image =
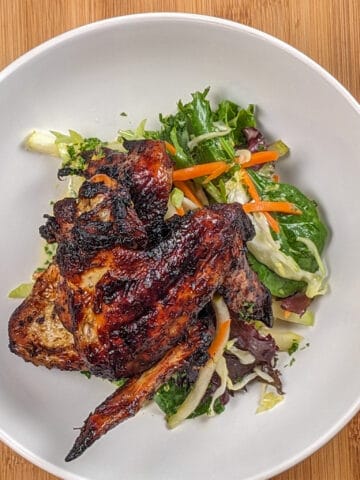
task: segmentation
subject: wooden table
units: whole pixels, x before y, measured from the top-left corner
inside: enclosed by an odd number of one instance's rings
[[[360,96],[360,4],[359,0],[141,0],[0,0],[0,69],[28,50],[53,36],[75,27],[97,20],[109,17],[141,12],[156,11],[179,11],[206,14],[227,18],[249,25],[267,32],[293,45],[322,65],[330,72],[359,100]],[[276,480],[356,480],[360,478],[360,415],[357,415],[335,438],[319,451],[300,464],[276,477]],[[0,480],[53,480],[56,478],[32,465],[13,452],[6,446],[0,443]]]

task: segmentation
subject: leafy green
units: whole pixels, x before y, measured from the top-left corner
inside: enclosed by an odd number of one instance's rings
[[[170,196],[170,201],[175,208],[180,208],[184,199],[184,194],[180,189],[176,188],[175,188],[171,191]]]
[[[279,157],[282,157],[288,154],[290,149],[289,148],[282,140],[278,140],[269,145],[268,149],[274,151],[276,151],[279,155]]]
[[[118,388],[119,388],[125,385],[128,379],[126,378],[119,378],[119,379],[112,381],[112,384],[116,386]]]
[[[327,230],[319,216],[316,203],[308,198],[295,187],[289,184],[273,182],[263,176],[259,173],[249,169],[248,171],[258,190],[262,199],[273,201],[287,201],[292,203],[302,211],[302,215],[273,214],[280,224],[280,234],[273,234],[276,239],[280,241],[280,248],[283,252],[292,257],[303,270],[314,273],[318,268],[318,262],[307,246],[303,242],[298,240],[300,238],[311,239],[320,254],[323,250],[327,236]]]
[[[182,128],[186,127],[187,134],[182,133],[183,148],[185,147],[184,142],[186,137],[188,147],[190,142],[194,142],[194,138],[203,138],[205,139],[197,143],[193,150],[193,157],[196,163],[204,163],[222,160],[226,161],[233,160],[235,152],[235,145],[243,144],[245,140],[242,129],[249,126],[255,126],[254,107],[251,106],[246,110],[232,102],[228,101],[221,102],[216,110],[212,110],[209,100],[206,98],[209,90],[210,89],[206,89],[202,92],[196,92],[192,94],[192,101],[184,105],[180,100],[178,106]],[[207,135],[214,137],[207,139]]]
[[[174,415],[180,406],[185,400],[190,391],[191,387],[185,373],[177,373],[170,378],[169,381],[159,388],[154,397],[155,401],[161,410],[168,416]],[[206,395],[198,406],[188,418],[194,418],[208,413],[211,402],[211,395]],[[220,414],[225,410],[219,398],[214,403],[214,409],[215,413]]]
[[[84,138],[77,132],[73,130],[69,129],[69,135],[64,134],[60,132],[51,130],[50,131],[55,137],[55,144],[79,144],[83,142]]]
[[[32,283],[22,283],[8,293],[8,298],[26,298],[31,292],[34,284]]]
[[[145,125],[147,120],[143,119],[136,128],[135,130],[119,130],[118,135],[119,133],[118,141],[120,141],[124,139],[127,140],[136,140],[145,139],[146,137]]]
[[[298,281],[285,278],[278,275],[265,265],[257,260],[249,251],[247,255],[249,264],[253,270],[257,273],[261,281],[270,291],[273,296],[283,298],[287,297],[295,293],[304,291],[306,287],[306,283],[303,281]]]
[[[218,106],[217,110],[214,115],[215,121],[220,121],[232,128],[232,140],[235,145],[239,147],[246,144],[246,140],[242,129],[249,127],[256,127],[255,110],[255,106],[251,104],[247,109],[242,108],[235,103],[228,100],[223,100]]]
[[[177,114],[165,116],[160,114],[159,118],[162,126],[158,137],[174,145],[177,153],[172,157],[178,168],[182,168],[201,163],[221,160],[232,161],[235,155],[235,147],[245,143],[245,138],[241,130],[246,127],[255,126],[254,106],[252,105],[245,109],[228,100],[221,102],[214,111],[207,97],[209,89],[206,89],[202,92],[196,92],[192,94],[192,101],[184,104],[179,100]],[[224,192],[223,180],[221,179],[209,183],[204,187],[211,198],[219,203],[226,203],[226,196]],[[231,177],[231,171],[227,176]]]
[[[292,344],[288,350],[288,354],[291,355],[293,354],[298,350],[299,346],[299,342],[296,340],[294,340]]]

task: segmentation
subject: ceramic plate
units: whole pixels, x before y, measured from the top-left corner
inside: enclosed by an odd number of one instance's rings
[[[0,438],[30,461],[64,479],[109,480],[123,478],[129,480],[207,479],[250,480],[267,478],[298,462],[328,441],[358,410],[360,402],[360,376],[355,374],[359,359],[360,330],[359,313],[360,218],[357,212],[360,171],[358,134],[360,130],[359,105],[342,86],[314,62],[287,45],[263,33],[232,22],[214,18],[181,14],[151,14],[109,19],[69,32],[38,47],[16,61],[0,74],[0,125],[1,191],[0,214],[1,235]],[[10,353],[7,346],[7,320],[17,303],[7,299],[8,291],[28,278],[39,262],[40,246],[38,227],[43,223],[42,214],[49,211],[49,200],[57,197],[56,176],[58,160],[24,151],[21,142],[32,129],[77,130],[85,135],[112,139],[119,128],[133,127],[146,116],[154,127],[158,112],[173,112],[178,99],[188,100],[190,93],[210,85],[213,101],[226,97],[241,104],[256,103],[261,127],[271,139],[281,138],[291,146],[291,155],[281,168],[282,175],[318,201],[332,231],[326,257],[330,272],[330,293],[316,303],[316,326],[305,331],[310,347],[299,353],[293,366],[284,370],[285,402],[268,413],[255,415],[260,390],[255,387],[234,399],[223,414],[215,418],[186,422],[174,431],[167,430],[162,414],[155,406],[149,406],[132,419],[110,432],[79,459],[67,465],[63,460],[77,434],[73,427],[81,426],[88,413],[113,390],[112,384],[98,379],[87,380],[83,375],[36,368]],[[125,110],[129,117],[119,116]]]

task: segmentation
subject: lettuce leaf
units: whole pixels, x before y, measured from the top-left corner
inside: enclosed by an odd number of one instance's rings
[[[278,275],[265,265],[261,263],[248,251],[247,258],[251,267],[258,275],[261,281],[269,290],[273,296],[281,298],[285,298],[297,292],[303,292],[306,288],[306,283],[303,281],[298,281],[285,278]]]
[[[319,255],[314,254],[318,247],[323,248],[327,232],[325,227],[320,220],[313,202],[297,191],[301,201],[298,206],[302,211],[304,206],[310,210],[302,223],[302,236],[295,241],[300,244],[298,258],[304,258],[304,263],[309,262],[315,271],[311,272],[302,268],[285,247],[282,251],[282,240],[288,238],[280,232],[279,236],[272,232],[264,215],[260,213],[255,214],[251,216],[252,221],[255,228],[255,237],[247,245],[250,252],[256,260],[278,276],[285,279],[306,283],[305,293],[310,298],[325,293],[327,289],[326,282],[326,270],[319,260]],[[241,183],[240,172],[234,172],[231,178],[224,183],[228,202],[246,203],[249,199],[247,192]],[[277,216],[281,231],[283,227],[283,219],[291,225],[287,217],[296,217],[291,215],[278,215]],[[275,286],[266,284],[267,270],[263,270],[263,275],[262,279],[269,288]],[[254,179],[261,176],[248,168],[248,172]],[[267,182],[277,185],[261,177],[258,181]],[[317,233],[317,225],[320,233],[317,237],[313,232]],[[304,238],[309,242],[307,246],[304,242]],[[311,223],[315,221],[315,228]],[[275,277],[271,278],[275,282]],[[308,248],[311,243],[312,247]]]
[[[261,175],[261,173],[249,169],[248,172],[255,184],[261,196],[264,200],[275,201],[287,201],[292,203],[302,211],[302,215],[273,214],[280,224],[280,231],[279,235],[273,234],[274,238],[280,242],[280,250],[294,259],[301,269],[314,273],[318,268],[318,261],[306,244],[298,239],[301,238],[310,239],[316,247],[319,253],[322,253],[328,233],[326,228],[319,216],[316,203],[305,196],[302,192],[292,185],[283,183],[275,183]]]

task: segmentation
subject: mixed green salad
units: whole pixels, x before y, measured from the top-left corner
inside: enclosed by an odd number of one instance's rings
[[[229,100],[224,100],[214,107],[208,99],[209,88],[192,94],[192,99],[189,103],[178,102],[176,113],[168,115],[159,114],[159,129],[147,131],[145,119],[135,130],[120,130],[115,141],[106,142],[96,138],[85,138],[74,130],[69,130],[68,135],[57,132],[33,132],[27,139],[26,144],[29,149],[60,157],[63,161],[58,176],[70,175],[69,195],[75,196],[82,181],[81,173],[86,164],[86,152],[90,152],[93,158],[107,148],[125,152],[124,140],[160,139],[166,142],[166,147],[175,167],[173,189],[168,202],[168,217],[174,214],[183,215],[188,211],[208,204],[240,202],[251,219],[257,235],[247,244],[249,264],[273,296],[273,312],[276,320],[273,329],[266,327],[260,322],[254,322],[251,316],[251,305],[241,314],[242,320],[254,325],[259,333],[264,336],[271,335],[280,351],[286,352],[292,359],[295,351],[307,345],[301,335],[291,330],[290,323],[311,326],[315,323],[310,304],[314,298],[325,293],[327,289],[327,272],[322,256],[328,233],[324,222],[320,217],[316,202],[309,198],[296,187],[281,181],[277,166],[289,156],[289,149],[283,141],[267,139],[258,128],[254,104],[244,108]],[[178,373],[157,391],[154,399],[170,420],[192,391],[194,383],[185,373]],[[196,406],[190,416],[221,413],[227,400],[211,394],[220,387],[209,384],[208,392]],[[268,382],[261,395],[259,412],[271,408],[283,399],[278,389],[271,389]],[[238,379],[236,391],[245,388],[247,383],[266,375],[252,372],[245,377]],[[224,350],[245,360],[246,354],[229,341]],[[9,294],[14,297],[26,296],[32,286],[25,283]],[[231,392],[233,384],[219,367],[218,375]],[[47,263],[52,258],[53,250],[48,254]]]

